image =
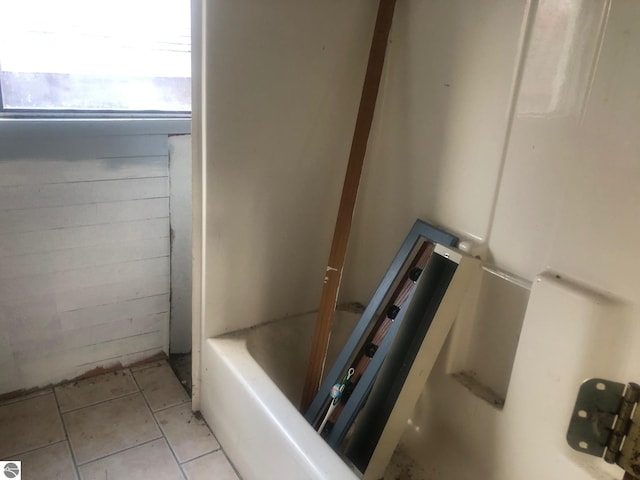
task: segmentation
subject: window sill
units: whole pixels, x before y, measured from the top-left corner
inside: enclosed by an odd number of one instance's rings
[[[191,134],[191,119],[189,115],[184,117],[174,117],[146,118],[142,117],[120,118],[5,118],[0,117],[0,137],[11,137],[31,135],[55,135],[78,134],[95,136],[116,135]]]

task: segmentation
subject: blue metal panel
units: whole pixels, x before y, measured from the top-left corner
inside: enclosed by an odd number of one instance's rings
[[[421,220],[417,220],[402,244],[359,321],[321,386],[318,393],[305,414],[307,421],[313,425],[318,421],[320,416],[326,409],[330,400],[329,393],[333,385],[340,380],[351,365],[357,349],[364,341],[379,308],[414,248],[419,241],[429,241],[449,246],[457,246],[458,238],[440,229]],[[352,394],[352,398],[362,394],[364,399],[370,390],[381,363],[387,351],[404,316],[402,310],[385,337],[371,363],[361,378]],[[347,431],[339,432],[337,423],[329,436],[328,441],[335,448]],[[347,411],[350,403],[351,398],[341,416],[340,425],[349,427],[353,418],[347,423],[341,419],[350,415]],[[351,413],[356,416],[357,410]],[[410,301],[411,296],[406,300]]]

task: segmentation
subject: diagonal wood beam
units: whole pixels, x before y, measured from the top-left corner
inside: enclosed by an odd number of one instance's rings
[[[302,397],[301,410],[306,410],[317,393],[323,372],[346,253],[361,174],[376,103],[389,33],[391,27],[396,0],[380,0],[359,107],[334,233],[321,299],[318,317],[316,321],[312,346]]]

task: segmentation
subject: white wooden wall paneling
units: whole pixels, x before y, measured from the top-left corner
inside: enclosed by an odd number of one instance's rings
[[[169,293],[154,295],[131,299],[111,304],[100,305],[62,312],[59,314],[60,320],[60,325],[63,331],[71,331],[75,329],[107,324],[114,318],[123,318],[128,319],[142,316],[148,314],[166,313],[167,306],[169,305]]]
[[[87,286],[98,286],[116,282],[122,278],[144,278],[150,276],[169,275],[168,256],[155,258],[131,261],[123,263],[104,265],[98,266],[11,279],[0,286],[0,300],[28,298],[35,292],[39,294],[54,294],[61,293]]]
[[[50,340],[47,336],[34,334],[19,337],[12,345],[21,347],[14,357],[19,360],[28,362],[40,358],[50,357],[54,355],[64,355],[67,351],[79,349],[122,340],[131,337],[153,334],[160,337],[164,328],[164,324],[168,321],[168,311],[154,314],[148,314],[117,320],[112,320],[106,324],[96,325],[67,332],[64,336],[57,339],[53,348]]]
[[[62,312],[73,311],[94,306],[99,306],[122,302],[135,299],[169,293],[170,285],[169,275],[160,275],[153,277],[130,277],[118,282],[110,284],[106,283],[97,287],[87,287],[68,292],[57,297],[58,309]]]
[[[81,205],[0,211],[0,224],[4,233],[40,231],[50,229],[78,226],[111,224],[117,222],[158,218],[168,218],[168,198],[156,198]]]
[[[168,181],[166,177],[132,179],[110,180],[99,180],[38,185],[8,186],[0,187],[0,210],[24,209],[73,205],[82,205],[142,199],[164,198],[168,197]]]
[[[0,156],[4,159],[14,160],[19,159],[26,159],[63,160],[69,163],[80,160],[119,158],[134,158],[154,156],[167,156],[167,135],[117,135],[109,136],[87,135],[82,136],[71,134],[52,135],[44,134],[34,138],[29,134],[15,136],[8,138],[0,137]]]
[[[24,383],[28,385],[50,383],[42,379],[42,372],[46,372],[53,383],[55,378],[66,378],[70,372],[86,372],[100,366],[122,364],[152,355],[162,350],[163,346],[162,336],[155,332],[151,333],[122,339],[116,339],[108,342],[72,349],[66,349],[61,352],[37,358],[20,360],[18,366]]]
[[[0,135],[0,328],[0,357],[3,367],[0,373],[0,394],[24,388],[30,388],[74,377],[95,368],[129,363],[168,350],[170,278],[168,135],[40,135],[34,138],[17,134],[11,137]]]
[[[58,272],[145,259],[149,259],[169,256],[168,234],[157,238],[146,238],[125,242],[114,242],[109,245],[78,247],[43,253],[37,253],[7,257],[0,257],[0,278],[17,278],[48,273]]]
[[[4,234],[0,233],[0,257],[23,255],[84,247],[88,247],[109,244],[116,238],[123,242],[152,238],[167,237],[169,230],[169,218],[165,218],[137,220],[106,224],[63,228],[21,233]]]
[[[2,166],[2,175],[0,179],[0,186],[40,185],[83,181],[128,179],[137,178],[160,177],[167,175],[167,160],[166,156],[148,156],[73,160],[49,160],[45,163],[36,159],[22,159],[18,162],[6,162]]]

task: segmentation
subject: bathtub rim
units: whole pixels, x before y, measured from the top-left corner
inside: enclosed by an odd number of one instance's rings
[[[202,384],[200,404],[202,414],[211,425],[221,445],[240,474],[246,480],[257,478],[256,473],[278,468],[277,478],[292,478],[357,480],[361,478],[313,429],[252,355],[247,346],[247,337],[251,329],[241,331],[206,339],[203,346],[203,357],[201,377]],[[262,435],[246,433],[249,438],[237,439],[244,433],[241,428],[234,428],[234,422],[242,422],[242,409],[238,409],[237,417],[222,415],[224,411],[233,411],[243,401],[242,408],[257,408],[253,413],[260,414],[271,430]],[[253,455],[248,460],[246,452],[261,448],[261,440],[267,441],[271,449],[279,449],[281,458],[265,462],[264,455]],[[247,398],[239,400],[237,390],[233,400],[226,398],[214,398],[216,390],[229,387],[242,389]],[[236,381],[236,385],[214,385],[227,377]],[[293,477],[284,477],[282,469],[304,475]],[[221,375],[220,379],[213,378],[217,373]]]

